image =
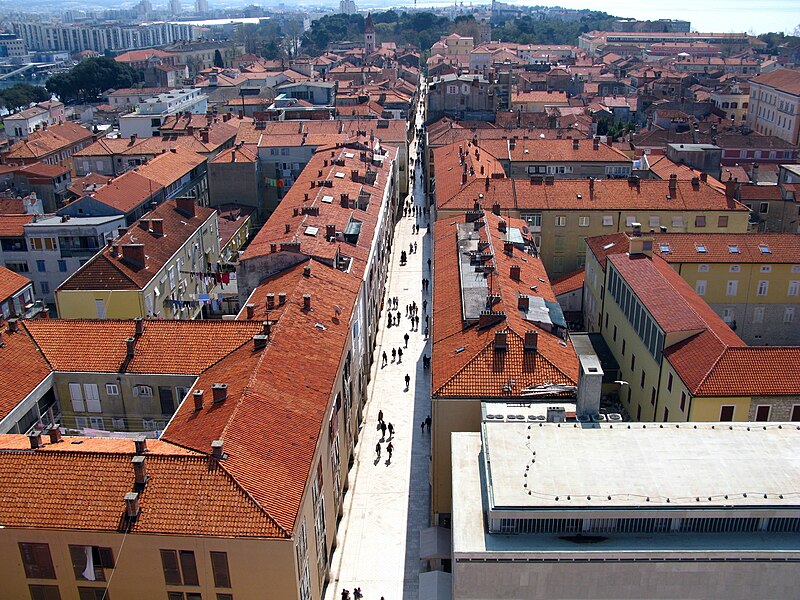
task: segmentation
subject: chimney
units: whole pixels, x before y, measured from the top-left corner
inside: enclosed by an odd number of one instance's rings
[[[135,453],[138,455],[144,454],[144,453],[148,452],[147,445],[147,441],[145,435],[140,435],[134,438],[135,449]]]
[[[562,423],[566,421],[566,411],[564,407],[552,406],[548,406],[547,409],[546,418],[547,422],[552,423]]]
[[[8,319],[8,332],[11,333],[15,333],[19,331],[19,326],[18,319],[14,318],[10,318],[12,319]]]
[[[577,416],[582,416],[587,415],[591,416],[599,414],[602,389],[602,380],[604,374],[598,358],[594,353],[590,354],[580,354],[578,355],[580,365],[576,397],[576,410]]]
[[[530,302],[530,296],[523,294],[518,295],[518,309],[521,311],[526,312],[529,310]]]
[[[135,331],[135,336],[136,338],[140,337],[143,333],[143,320],[141,317],[137,317],[134,319]]]
[[[278,302],[279,306],[281,306],[285,304],[287,299],[287,296],[285,292],[279,292],[278,295]]]
[[[538,347],[538,332],[529,330],[525,332],[524,341],[524,345],[523,347],[525,351],[536,351]]]
[[[753,163],[751,172],[751,176],[750,178],[752,183],[756,184],[758,183],[759,175],[759,164],[757,163]]]
[[[512,255],[513,255],[514,246],[513,242],[506,240],[508,241],[504,241],[503,252],[511,256]]]
[[[304,310],[311,310],[311,295],[309,294],[304,294],[303,297],[303,305]]]
[[[48,429],[49,438],[51,444],[59,443],[63,441],[61,429],[59,424],[52,424]]]
[[[38,449],[43,447],[43,444],[41,432],[35,430],[28,434],[31,449]]]
[[[506,232],[507,228],[507,226],[506,221],[502,219],[498,221],[498,230],[501,232]]]
[[[180,197],[175,199],[176,205],[177,210],[178,210],[186,215],[192,219],[195,215],[195,203],[194,198],[188,197]]]
[[[520,281],[521,279],[521,270],[520,265],[511,265],[510,270],[510,278],[515,281]]]
[[[653,239],[652,235],[644,236],[639,235],[639,236],[629,238],[629,256],[644,255],[652,257],[652,249]]]
[[[212,385],[212,389],[213,403],[216,404],[223,403],[227,399],[228,391],[228,385],[223,383],[216,383]]]
[[[269,339],[271,332],[271,325],[272,325],[271,321],[263,321],[262,324],[262,335],[266,336],[268,340]]]
[[[341,206],[345,208],[349,208],[349,194],[345,193],[344,193],[340,195],[340,202]]]
[[[577,138],[572,140],[572,144],[573,150],[578,150],[579,148],[579,138],[578,140]]]
[[[501,206],[499,202],[495,202],[492,206],[492,210],[493,214],[500,216]]]
[[[246,311],[246,319],[251,321],[254,317],[255,308],[255,304],[250,303],[245,305]]]
[[[595,137],[594,139],[593,137],[593,150],[597,151],[598,149],[599,151],[599,138]]]
[[[200,133],[201,137],[201,141],[204,143],[208,143],[209,141],[209,132],[207,128],[203,128]],[[235,152],[234,150],[233,156],[235,157]],[[235,163],[235,160],[231,161]]]
[[[154,235],[160,236],[164,236],[163,219],[150,219],[150,229]]]
[[[273,293],[268,293],[266,296],[266,309],[269,310],[273,310],[275,306],[275,294]]]
[[[674,173],[670,175],[669,182],[669,189],[670,195],[674,197],[676,195],[677,187],[677,174],[674,174]]]
[[[277,243],[271,243],[270,246],[270,253],[276,253],[277,251]]]
[[[122,252],[122,259],[136,266],[145,266],[145,250],[143,244],[121,244]]]
[[[737,188],[737,180],[732,178],[725,182],[725,192],[727,200],[734,200]]]
[[[494,351],[507,351],[507,330],[495,330],[494,345]]]
[[[128,520],[133,521],[137,519],[140,513],[138,496],[140,495],[136,492],[129,492],[124,495],[124,499],[126,504],[126,508],[125,515]]]
[[[223,445],[223,440],[215,440],[211,442],[212,456],[213,458],[220,459],[224,458]]]
[[[134,471],[134,488],[141,491],[146,485],[149,478],[148,478],[145,461],[145,457],[142,455],[137,455],[132,458],[131,461]]]
[[[263,350],[266,347],[269,340],[268,336],[260,334],[253,336],[254,347],[253,345],[254,352],[255,351]]]
[[[194,402],[194,408],[196,412],[202,410],[204,403],[204,390],[194,390],[192,395]]]
[[[285,226],[285,233],[289,234],[291,227],[290,223],[286,223]]]
[[[135,354],[135,348],[136,338],[132,337],[125,338],[126,348],[126,359],[129,360],[133,358]]]
[[[705,182],[703,183],[707,182],[708,177],[707,173],[703,172],[701,172],[700,175],[700,181]]]
[[[334,241],[336,232],[336,228],[335,224],[327,224],[326,227],[326,239],[330,241]]]
[[[304,277],[309,278],[311,275],[311,266],[309,265],[305,265],[303,269],[303,275]]]

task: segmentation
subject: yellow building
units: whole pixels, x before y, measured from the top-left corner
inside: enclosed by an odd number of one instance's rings
[[[712,104],[720,110],[726,119],[735,125],[743,124],[746,121],[748,109],[750,93],[750,88],[749,84],[736,82],[709,93],[709,98]]]
[[[666,229],[671,232],[709,232],[744,233],[748,231],[748,209],[732,198],[733,188],[727,195],[697,178],[690,181],[678,181],[676,176],[668,181],[629,179],[559,179],[549,176],[519,180],[503,178],[500,165],[487,163],[483,168],[489,175],[472,175],[472,163],[467,162],[459,170],[437,157],[435,192],[438,219],[472,210],[476,202],[503,215],[526,219],[549,275],[556,278],[581,268],[585,263],[585,238],[630,230],[634,223],[639,223],[644,231]],[[481,164],[475,164],[475,173],[481,173]]]
[[[800,383],[791,362],[800,356],[799,347],[748,347],[669,264],[653,251],[653,236],[598,236],[587,241],[589,249],[584,287],[584,319],[588,330],[601,333],[620,368],[619,397],[631,418],[638,421],[704,421],[791,420],[800,419]]]
[[[128,319],[138,317],[180,319],[195,319],[201,314],[203,304],[216,285],[219,256],[219,236],[216,210],[196,205],[193,198],[180,198],[163,203],[134,223],[126,232],[96,255],[55,290],[58,315],[64,318]]]

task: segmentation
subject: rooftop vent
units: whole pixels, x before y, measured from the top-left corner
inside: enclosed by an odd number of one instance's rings
[[[126,506],[125,517],[131,521],[135,521],[140,514],[139,499],[138,501],[139,494],[136,492],[129,492],[124,495],[124,499]]]
[[[223,440],[215,440],[211,442],[212,456],[213,458],[220,459],[224,458],[223,444]]]
[[[131,461],[134,471],[134,481],[135,489],[139,490],[144,489],[149,478],[147,472],[145,461],[145,457],[141,455],[137,455],[132,458]]]
[[[525,332],[524,341],[524,351],[536,351],[538,347],[538,332],[529,330]]]
[[[35,430],[28,434],[30,445],[30,449],[38,449],[43,447],[43,443],[42,436],[40,431]]]
[[[51,444],[59,443],[63,441],[61,429],[60,424],[53,424],[48,430],[49,438]]]

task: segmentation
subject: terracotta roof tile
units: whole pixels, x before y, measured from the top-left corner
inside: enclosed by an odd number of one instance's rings
[[[134,171],[130,171],[110,180],[106,184],[95,191],[88,194],[97,200],[124,213],[128,213],[133,211],[162,188],[160,184]]]
[[[792,69],[787,69],[781,68],[770,72],[759,74],[751,80],[751,83],[765,85],[777,90],[783,91],[796,96],[800,96],[800,71]]]
[[[695,391],[696,394],[706,396],[778,396],[782,395],[797,396],[800,389],[800,369],[796,368],[800,361],[800,347],[759,347],[734,347],[726,349]]]
[[[32,283],[30,279],[22,275],[12,271],[0,265],[0,302],[4,301],[23,288]]]
[[[800,234],[784,233],[748,233],[742,234],[720,233],[660,233],[654,235],[653,251],[669,263],[772,263],[800,264]],[[697,251],[699,246],[703,246],[704,252]]]
[[[554,293],[557,296],[577,290],[582,290],[585,278],[585,269],[580,269],[576,271],[565,275],[550,282]]]
[[[0,419],[4,418],[32,391],[50,374],[51,370],[49,365],[25,330],[21,329],[18,333],[3,332],[2,340],[3,344],[0,348]]]
[[[162,186],[166,187],[179,180],[195,168],[206,161],[205,157],[186,149],[179,147],[168,150],[145,164],[135,168],[135,172],[142,176],[151,180]]]
[[[33,221],[34,216],[29,214],[2,214],[0,217],[0,237],[24,237],[24,225]]]
[[[69,147],[81,141],[92,139],[92,132],[72,122],[66,122],[61,124],[50,126],[46,129],[41,129],[31,133],[26,140],[21,140],[13,144],[5,156],[6,160],[23,159],[36,159],[43,158],[61,150]]]

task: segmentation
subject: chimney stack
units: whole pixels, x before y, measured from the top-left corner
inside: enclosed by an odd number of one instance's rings
[[[223,383],[216,383],[212,385],[212,389],[213,403],[218,404],[222,403],[227,399],[228,391],[228,385]]]
[[[733,200],[735,197],[737,186],[737,179],[731,178],[725,182],[725,192],[727,200]],[[10,326],[10,320],[9,323]]]
[[[504,253],[508,254],[509,256],[513,255],[514,247],[514,246],[513,242],[506,240],[508,241],[504,241],[504,245],[503,249]]]
[[[121,247],[123,260],[137,266],[145,267],[145,250],[143,244],[122,244]]]
[[[277,251],[277,243],[270,243],[270,253],[276,253]]]
[[[597,151],[598,149],[599,151],[599,138],[595,137],[594,139],[593,137],[593,150]]]
[[[752,183],[757,184],[759,179],[759,164],[757,163],[753,163],[751,172],[751,176],[750,178]]]
[[[708,177],[707,173],[703,172],[701,172],[700,175],[700,181],[705,182],[703,183],[707,182]]]
[[[529,309],[530,303],[530,296],[523,294],[518,295],[518,309],[526,313]]]
[[[255,309],[255,304],[250,303],[245,305],[246,311],[246,319],[251,321],[254,317]]]
[[[333,241],[335,238],[336,232],[336,228],[335,224],[327,224],[326,227],[326,239],[329,241]]]
[[[511,265],[510,270],[510,278],[515,281],[520,281],[521,279],[521,269],[520,265]]]
[[[126,359],[129,360],[133,358],[135,353],[135,348],[136,338],[132,337],[125,338],[126,348]]]
[[[285,304],[287,300],[287,296],[285,292],[279,292],[278,295],[278,302],[279,306],[281,306]]]
[[[578,150],[579,148],[579,138],[578,140],[577,138],[572,140],[572,144],[573,150]]]
[[[223,440],[215,440],[211,442],[212,456],[213,458],[220,459],[224,458],[223,444]]]
[[[673,173],[673,174],[670,175],[669,182],[669,188],[670,194],[671,196],[675,196],[677,189],[677,175]]]
[[[196,412],[202,410],[204,403],[204,390],[197,389],[193,391],[194,408]]]
[[[273,293],[268,293],[266,296],[266,309],[269,310],[273,310],[275,306],[275,294]]]
[[[269,338],[271,334],[271,328],[272,324],[271,321],[262,321],[262,335],[266,336],[269,340]]]
[[[534,331],[526,331],[524,338],[524,351],[536,351],[538,347],[538,332]]]
[[[492,210],[493,214],[500,216],[501,206],[499,202],[495,202],[492,206]]]
[[[143,333],[143,320],[141,317],[137,317],[134,319],[135,329],[135,336],[136,338],[140,337]]]
[[[164,236],[163,219],[150,219],[150,229],[154,235],[160,236]]]
[[[311,295],[309,294],[304,294],[303,296],[303,300],[304,310],[310,310],[311,308]]]
[[[506,232],[507,228],[507,225],[505,220],[499,220],[498,223],[498,230],[501,232]]]
[[[303,276],[307,278],[310,278],[311,274],[311,266],[309,265],[305,265],[303,269]]]
[[[183,213],[187,216],[191,218],[195,217],[195,203],[194,198],[188,197],[179,197],[175,199],[177,211],[178,210]]]
[[[258,334],[253,337],[254,346],[253,347],[254,351],[262,350],[266,347],[269,340],[268,335]]]
[[[31,449],[38,449],[43,447],[43,443],[42,439],[41,432],[35,430],[28,434]]]
[[[494,351],[503,351],[507,350],[507,330],[495,330],[494,347]]]
[[[139,494],[136,492],[129,492],[124,495],[124,499],[126,504],[126,510],[125,514],[128,520],[133,521],[137,519],[140,513],[139,503],[138,498]]]
[[[49,437],[51,445],[52,444],[63,442],[60,424],[52,424],[48,430]]]
[[[131,461],[134,471],[134,485],[135,489],[140,490],[144,489],[149,478],[147,472],[145,461],[145,457],[142,455],[137,455],[132,458]]]
[[[137,455],[146,453],[148,451],[147,446],[147,441],[145,435],[140,435],[134,438],[135,452]]]

